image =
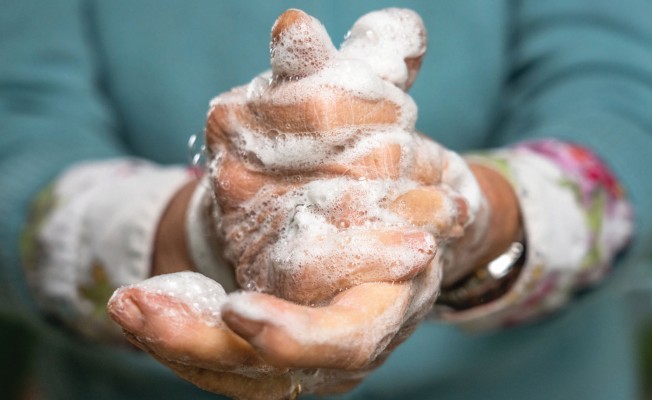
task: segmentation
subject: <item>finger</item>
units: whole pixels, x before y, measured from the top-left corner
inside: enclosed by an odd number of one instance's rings
[[[423,55],[412,57],[405,57],[404,61],[406,65],[408,74],[407,78],[405,82],[401,87],[405,90],[408,91],[415,81],[417,77],[421,67],[423,60],[425,54],[421,54]],[[425,30],[424,32],[424,39],[425,37]]]
[[[371,134],[363,129],[355,145],[349,148],[349,152],[340,157],[342,161],[323,164],[322,170],[328,174],[349,176],[354,178],[375,179],[396,179],[403,176],[423,185],[436,185],[440,183],[442,178],[442,170],[447,160],[443,148],[433,141],[419,134],[415,135],[402,131],[390,130],[385,132],[381,129],[375,128]]]
[[[390,210],[410,221],[413,225],[427,230],[438,237],[457,237],[462,235],[467,218],[467,209],[465,201],[456,194],[442,188],[433,186],[424,186],[406,192],[397,197],[389,206]]]
[[[392,125],[399,121],[402,111],[397,104],[385,98],[369,99],[358,97],[343,89],[335,87],[323,87],[319,89],[323,92],[318,96],[306,96],[306,90],[301,81],[286,83],[284,87],[271,88],[265,93],[265,97],[250,99],[244,97],[233,103],[220,99],[214,100],[207,122],[207,142],[211,144],[225,137],[234,138],[245,128],[263,135],[273,135],[280,131],[291,134],[312,134],[327,135],[340,129],[353,126]],[[287,98],[296,99],[290,102]]]
[[[199,387],[210,392],[222,394],[235,399],[252,400],[265,400],[284,399],[291,398],[294,394],[296,387],[291,378],[288,374],[277,376],[262,376],[250,377],[228,372],[215,371],[177,363],[168,363],[168,365],[177,375]]]
[[[265,294],[248,292],[230,295],[222,310],[223,319],[229,327],[251,343],[269,363],[286,367],[345,369],[362,372],[373,369],[382,363],[391,348],[406,338],[413,328],[429,311],[437,296],[442,276],[440,260],[436,259],[424,272],[411,280],[400,284],[382,283],[369,283],[353,287],[336,296],[330,305],[318,308],[302,306]]]
[[[417,133],[414,137],[411,148],[410,166],[408,172],[409,178],[423,185],[437,185],[441,183],[443,166],[445,165],[446,159],[444,149],[438,144],[429,138],[425,137],[423,134]]]
[[[282,181],[278,176],[257,171],[249,167],[241,160],[237,158],[231,153],[225,153],[215,166],[211,174],[213,182],[213,186],[218,194],[217,199],[219,204],[224,211],[239,207],[245,202],[253,197],[265,186],[274,187],[273,194],[278,195],[282,194],[292,187],[286,181]]]
[[[313,166],[307,163],[298,163],[302,168],[288,167],[262,170],[267,166],[253,165],[243,160],[233,152],[223,152],[213,162],[211,174],[213,186],[219,195],[217,199],[223,210],[238,208],[243,203],[251,199],[265,186],[274,186],[273,195],[280,195],[295,187],[298,182],[305,183],[315,179],[346,176],[356,179],[398,179],[401,167],[402,147],[399,143],[388,143],[365,151],[356,150],[352,162],[347,156],[343,162],[334,162],[318,163]],[[292,172],[301,173],[301,178],[294,182],[291,175]],[[362,156],[356,155],[362,152]]]
[[[477,180],[468,163],[458,154],[452,151],[445,151],[445,161],[442,173],[442,182],[452,188],[457,192],[467,201],[468,211],[470,218],[466,223],[470,223],[472,219],[484,205],[484,199],[483,192]]]
[[[370,368],[364,368],[363,370],[359,370],[321,369],[299,370],[293,374],[296,381],[298,382],[311,393],[319,395],[331,395],[342,394],[350,391],[364,380],[374,370]]]
[[[314,138],[300,139],[306,142],[293,147],[291,140],[283,139],[265,142],[261,146],[267,149],[262,160],[251,162],[251,157],[247,160],[237,156],[235,151],[223,151],[214,163],[212,173],[215,186],[222,195],[220,199],[225,207],[236,206],[254,196],[260,188],[268,184],[278,185],[281,192],[288,190],[287,184],[294,181],[287,174],[301,173],[301,181],[305,183],[315,179],[344,176],[360,180],[389,179],[394,180],[407,173],[409,178],[423,185],[438,185],[441,180],[443,167],[446,163],[446,156],[441,147],[431,141],[412,135],[397,137],[381,133],[369,134],[360,128],[360,133],[350,139],[356,142],[355,146],[343,146],[338,141],[318,140]],[[284,165],[281,158],[288,159],[281,154],[293,154],[294,147],[306,148],[304,159],[295,154],[292,158],[292,162]],[[257,140],[249,138],[248,143]]]
[[[318,395],[334,395],[343,394],[351,391],[363,381],[366,376],[365,377],[343,380],[333,384],[327,384],[321,387],[314,389],[313,392]]]
[[[273,188],[269,193],[276,196],[281,195],[296,187],[298,183],[305,184],[316,179],[324,179],[330,177],[349,177],[359,180],[398,179],[401,171],[402,147],[400,143],[387,143],[369,150],[356,150],[352,156],[347,157],[341,162],[328,162],[324,164],[297,169],[293,172],[301,173],[300,178],[295,180],[287,173],[292,173],[291,167],[283,170],[263,171],[258,167],[249,165],[234,154],[229,152],[222,153],[212,166],[211,177],[213,181],[213,186],[219,195],[217,199],[223,210],[238,208],[245,202],[251,199],[264,187]],[[348,159],[355,156],[353,160]]]
[[[368,153],[350,162],[343,162],[327,163],[319,168],[325,175],[341,176],[347,176],[358,179],[388,179],[395,180],[399,178],[401,168],[402,150],[402,146],[398,143],[389,143],[373,149]]]
[[[261,368],[266,365],[249,344],[229,330],[221,320],[219,310],[227,296],[217,283],[197,273],[185,272],[175,274],[163,275],[150,279],[139,284],[119,289],[112,297],[108,305],[108,313],[128,334],[134,344],[164,359],[180,361],[211,369],[229,369],[241,366],[256,368]]]
[[[329,306],[318,308],[302,306],[265,294],[248,292],[231,295],[222,311],[224,320],[229,327],[252,344],[267,361],[275,365],[308,368],[332,368],[359,369],[370,363],[384,348],[399,329],[410,302],[410,282],[397,284],[385,283],[362,284],[340,294]]]
[[[337,51],[332,43],[326,30],[318,20],[300,10],[290,9],[279,16],[272,28],[271,35],[270,51],[271,65],[274,79],[295,79],[314,74],[323,68],[336,55]]]
[[[436,245],[434,239],[429,233],[423,231],[390,229],[384,230],[352,229],[323,233],[313,236],[300,235],[280,242],[271,254],[273,267],[267,285],[271,292],[285,299],[302,304],[322,304],[339,292],[362,283],[375,282],[401,282],[416,276],[428,266],[436,255]]]
[[[346,57],[352,57],[365,60],[380,77],[405,90],[409,88],[417,77],[426,48],[426,32],[423,22],[416,12],[406,9],[390,8],[369,13],[356,20],[340,50],[341,54]]]
[[[239,399],[280,399],[291,398],[302,390],[297,381],[289,374],[252,372],[239,368],[240,373],[217,371],[187,364],[187,360],[181,362],[165,358],[153,351],[139,339],[127,332],[126,338],[144,351],[148,352],[151,356],[170,369],[181,378],[186,380],[205,390]]]

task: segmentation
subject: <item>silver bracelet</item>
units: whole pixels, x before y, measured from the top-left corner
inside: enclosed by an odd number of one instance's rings
[[[467,278],[452,287],[441,291],[437,303],[461,310],[473,307],[493,301],[505,294],[516,279],[525,259],[526,248],[523,242],[513,242],[507,251],[481,268],[479,268]]]
[[[193,263],[197,271],[221,284],[227,293],[239,289],[235,277],[233,268],[218,254],[209,223],[214,219],[210,214],[212,198],[212,191],[208,180],[205,175],[198,183],[189,203],[186,215],[186,224],[187,240]]]
[[[521,242],[513,242],[507,251],[487,264],[486,268],[490,276],[494,279],[500,279],[504,277],[514,268],[518,261],[524,253],[525,247]]]

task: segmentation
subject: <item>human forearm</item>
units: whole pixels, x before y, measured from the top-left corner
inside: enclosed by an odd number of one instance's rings
[[[541,140],[503,149],[490,151],[470,157],[475,163],[482,164],[502,175],[514,189],[523,222],[523,242],[526,249],[525,255],[512,270],[516,273],[505,285],[486,274],[476,274],[458,286],[442,292],[442,299],[456,300],[440,302],[436,309],[441,317],[471,329],[484,329],[502,327],[533,320],[557,310],[568,302],[577,289],[597,284],[608,273],[615,256],[625,245],[632,231],[632,217],[630,205],[617,179],[602,161],[588,150],[572,144],[551,140]],[[477,287],[500,287],[501,291],[477,302],[469,297],[469,293],[477,294]]]
[[[500,122],[492,138],[491,146],[503,146],[526,140],[553,138],[581,145],[598,155],[614,173],[627,192],[636,210],[636,236],[641,239],[634,243],[634,251],[648,254],[652,228],[652,189],[645,171],[649,169],[649,155],[652,151],[652,122],[649,111],[652,106],[652,29],[652,3],[644,0],[628,0],[621,2],[602,2],[598,4],[590,0],[554,0],[545,2],[526,0],[514,7],[512,32],[520,37],[509,49],[508,75],[500,105]]]
[[[504,177],[494,170],[479,164],[470,163],[470,168],[477,181],[485,200],[484,206],[486,216],[480,220],[473,221],[461,238],[451,244],[450,250],[453,255],[453,265],[448,265],[445,269],[442,286],[445,288],[451,286],[505,252],[514,241],[518,240],[522,233],[520,212],[517,198],[511,185]]]
[[[190,177],[183,167],[167,168],[131,159],[116,159],[108,161],[79,164],[63,172],[49,187],[44,195],[48,200],[47,207],[35,208],[26,229],[23,252],[26,276],[41,311],[51,315],[71,328],[91,337],[106,339],[118,332],[103,312],[107,300],[113,290],[122,285],[138,282],[150,276],[157,226],[170,200]]]
[[[197,180],[192,180],[179,189],[171,199],[159,222],[156,233],[152,257],[151,276],[177,272],[188,270],[195,270],[186,238],[187,238],[186,216],[192,195],[197,185]]]

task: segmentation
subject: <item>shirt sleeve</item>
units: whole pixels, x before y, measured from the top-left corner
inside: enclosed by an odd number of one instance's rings
[[[0,16],[0,52],[3,60],[0,64],[0,186],[0,296],[0,308],[2,312],[34,319],[37,313],[26,286],[19,256],[19,238],[31,203],[35,196],[65,168],[81,160],[121,157],[127,153],[113,132],[117,131],[115,118],[101,91],[96,58],[88,42],[89,27],[84,24],[86,2],[79,0],[65,0],[53,2],[34,0],[4,2]]]
[[[130,159],[114,159],[109,161],[80,163],[67,170],[38,196],[23,237],[22,257],[28,282],[39,309],[71,329],[89,338],[108,341],[122,337],[120,330],[107,316],[106,305],[113,291],[121,286],[141,281],[150,276],[154,241],[159,220],[169,201],[181,186],[194,177],[183,167],[162,167],[142,160]]]
[[[497,122],[488,144],[506,149],[484,154],[484,162],[492,165],[511,181],[518,195],[525,226],[528,251],[525,266],[507,294],[492,303],[461,312],[453,312],[438,307],[438,313],[443,318],[471,329],[505,327],[540,317],[565,305],[577,290],[597,282],[607,274],[616,254],[633,230],[633,239],[628,248],[628,259],[649,257],[652,237],[652,186],[649,181],[647,160],[652,151],[652,53],[652,3],[641,0],[627,0],[620,2],[584,0],[555,0],[547,1],[528,0],[510,2],[506,79]]]
[[[596,154],[616,176],[626,191],[636,214],[634,240],[629,252],[640,257],[649,256],[652,237],[652,187],[648,173],[649,156],[652,152],[652,49],[652,3],[644,0],[625,0],[620,2],[584,0],[558,0],[546,1],[512,1],[511,28],[507,53],[508,67],[499,123],[495,131],[490,146],[506,146],[525,140],[553,138],[577,144]]]
[[[592,286],[607,276],[617,253],[624,248],[631,236],[633,228],[632,209],[621,186],[606,165],[588,150],[575,144],[548,139],[521,143],[511,148],[470,156],[468,160],[492,168],[504,176],[511,183],[518,199],[525,232],[525,262],[516,280],[505,294],[496,300],[462,311],[455,311],[439,304],[435,309],[441,318],[472,330],[480,330],[508,327],[540,318],[564,306],[578,290]]]

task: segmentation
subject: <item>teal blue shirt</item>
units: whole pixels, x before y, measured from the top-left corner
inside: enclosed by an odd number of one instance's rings
[[[130,155],[147,158],[163,164],[187,163],[187,136],[202,131],[209,99],[268,68],[269,29],[277,16],[288,7],[302,8],[322,21],[337,44],[357,17],[370,10],[388,6],[410,7],[421,13],[429,32],[429,49],[419,77],[411,92],[420,108],[417,128],[456,151],[503,145],[536,137],[555,137],[584,144],[599,154],[615,171],[631,197],[636,214],[636,241],[618,264],[610,282],[578,297],[566,310],[542,322],[497,333],[470,335],[429,320],[375,373],[347,397],[378,399],[629,399],[635,397],[636,377],[626,293],[628,279],[643,269],[652,239],[652,183],[648,174],[652,142],[652,3],[644,0],[418,1],[176,1],[6,0],[0,18],[0,313],[17,315],[41,333],[36,369],[51,399],[123,399],[216,398],[176,379],[172,374],[142,354],[80,342],[44,322],[29,298],[19,260],[19,237],[31,199],[64,168],[78,161]]]

